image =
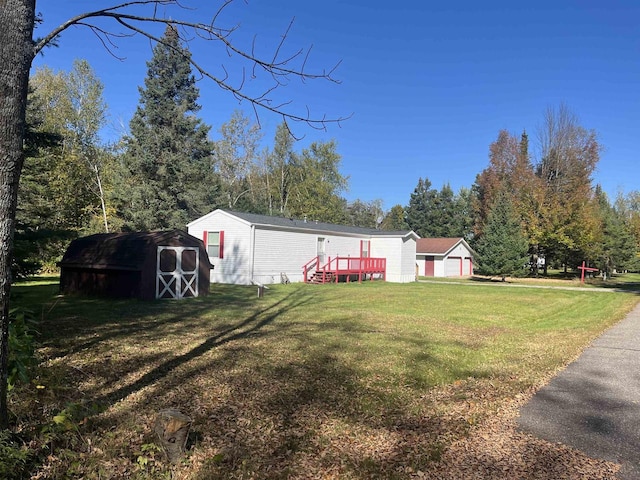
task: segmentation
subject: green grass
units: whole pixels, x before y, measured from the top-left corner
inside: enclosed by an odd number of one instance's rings
[[[301,478],[322,475],[344,478],[405,478],[405,466],[426,472],[450,442],[464,437],[471,426],[496,412],[574,358],[595,336],[624,316],[638,300],[636,292],[622,293],[548,289],[498,288],[494,285],[431,283],[402,285],[379,282],[319,286],[305,285],[273,285],[260,300],[254,287],[213,286],[210,297],[183,301],[148,302],[58,296],[53,281],[15,285],[16,302],[29,306],[42,317],[41,366],[33,384],[24,387],[10,399],[16,426],[30,440],[37,459],[31,469],[43,478],[75,477],[92,478],[165,478],[171,471],[151,444],[157,442],[151,431],[156,412],[164,408],[178,408],[195,420],[185,464],[172,469],[177,478]],[[52,424],[52,418],[62,412],[69,423]]]

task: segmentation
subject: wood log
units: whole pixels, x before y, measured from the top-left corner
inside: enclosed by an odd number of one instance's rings
[[[156,420],[154,430],[158,436],[169,461],[173,464],[179,463],[184,454],[192,419],[179,411],[174,409],[166,409],[159,412]]]

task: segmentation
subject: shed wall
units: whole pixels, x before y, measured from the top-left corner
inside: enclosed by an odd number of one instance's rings
[[[77,294],[93,296],[101,296],[117,298],[139,298],[141,294],[140,288],[141,282],[141,271],[133,271],[102,270],[65,267],[61,267],[60,292],[63,294]]]

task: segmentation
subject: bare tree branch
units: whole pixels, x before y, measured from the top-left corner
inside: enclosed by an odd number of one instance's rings
[[[119,4],[111,7],[81,14],[70,19],[53,30],[34,46],[34,54],[38,53],[47,45],[53,42],[64,31],[73,26],[87,27],[95,34],[108,52],[116,58],[123,59],[113,51],[117,46],[114,40],[138,34],[156,43],[161,43],[184,55],[184,53],[165,43],[162,39],[145,29],[145,25],[156,24],[173,26],[182,40],[187,43],[194,39],[218,42],[226,49],[229,58],[236,58],[247,63],[241,68],[240,80],[233,82],[225,65],[221,65],[222,76],[218,76],[199,62],[188,56],[188,60],[201,77],[206,77],[224,90],[229,91],[237,100],[249,102],[253,107],[259,124],[259,110],[266,110],[282,116],[284,121],[302,122],[314,128],[324,130],[329,123],[339,123],[352,116],[333,118],[329,118],[325,115],[313,117],[308,107],[305,114],[298,114],[286,108],[293,103],[287,100],[274,105],[271,95],[280,87],[287,86],[292,78],[298,78],[305,84],[307,80],[322,79],[339,85],[340,81],[333,76],[340,63],[336,63],[331,69],[314,72],[306,71],[312,47],[297,50],[292,54],[282,58],[282,53],[294,22],[292,18],[268,60],[256,52],[256,38],[253,39],[250,52],[239,48],[232,38],[232,34],[238,30],[239,26],[228,28],[218,27],[217,22],[221,14],[234,0],[224,0],[212,17],[211,23],[201,23],[167,17],[160,14],[160,7],[176,7],[182,9],[190,9],[177,0],[136,0]],[[251,64],[251,79],[256,79],[262,71],[269,76],[273,84],[265,87],[261,93],[247,93],[246,64]],[[93,19],[112,19],[129,33],[114,33],[94,23]],[[148,6],[153,8],[151,17],[130,14],[130,8]]]

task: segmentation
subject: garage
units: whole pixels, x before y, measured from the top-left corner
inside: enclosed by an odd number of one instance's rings
[[[454,277],[469,276],[473,275],[473,260],[474,252],[463,238],[450,238],[424,238],[418,239],[416,247],[416,264],[419,276],[430,277]]]

